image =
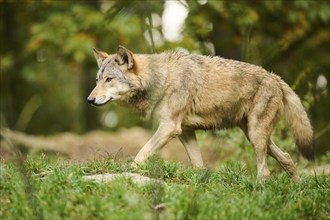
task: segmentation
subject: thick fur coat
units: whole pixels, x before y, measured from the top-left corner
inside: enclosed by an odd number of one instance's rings
[[[96,86],[88,98],[89,102],[95,105],[101,105],[115,100],[134,109],[137,113],[147,118],[153,118],[158,120],[159,126],[155,134],[141,150],[135,158],[134,166],[144,162],[151,154],[160,149],[173,138],[178,136],[186,149],[192,164],[198,167],[203,167],[203,160],[196,139],[194,131],[198,129],[218,129],[238,126],[243,130],[254,148],[256,154],[258,174],[262,179],[270,175],[266,163],[266,155],[268,154],[275,158],[292,178],[298,179],[295,166],[289,154],[282,152],[271,140],[272,131],[279,118],[284,114],[291,129],[299,149],[304,156],[311,159],[313,155],[313,133],[311,124],[299,98],[289,86],[275,74],[270,73],[258,66],[242,62],[222,58],[187,54],[176,52],[166,52],[159,54],[134,54],[126,48],[119,46],[116,54],[110,55],[104,52],[94,50],[99,67]]]

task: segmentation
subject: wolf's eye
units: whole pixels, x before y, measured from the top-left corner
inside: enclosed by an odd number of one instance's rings
[[[112,79],[113,78],[107,77],[106,80],[106,82],[110,82]]]

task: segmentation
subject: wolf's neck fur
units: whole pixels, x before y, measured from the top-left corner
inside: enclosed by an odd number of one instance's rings
[[[131,109],[141,116],[147,119],[149,119],[152,117],[151,114],[153,110],[153,105],[150,98],[148,91],[144,89],[142,90],[137,89],[137,90],[132,91],[131,96],[127,99],[125,103],[122,104],[127,105],[131,108]]]
[[[127,103],[135,112],[148,119],[153,118],[152,114],[159,103],[164,92],[164,87],[166,87],[167,69],[165,66],[160,66],[159,64],[164,58],[160,55],[149,55],[139,54],[134,56],[136,60],[135,65],[135,70],[137,77],[138,75],[139,80],[134,80],[131,85],[133,89],[127,101]],[[144,62],[147,57],[150,62]]]
[[[150,104],[149,106],[148,94],[146,90],[135,90],[133,94],[130,97],[127,102],[133,109],[137,113],[142,116],[147,117],[147,109],[148,111]]]

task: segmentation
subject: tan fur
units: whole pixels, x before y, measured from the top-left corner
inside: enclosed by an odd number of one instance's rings
[[[264,178],[269,175],[266,160],[267,153],[275,158],[292,178],[298,179],[294,163],[288,154],[281,151],[271,140],[272,130],[284,111],[300,150],[306,156],[312,152],[312,128],[306,113],[298,97],[287,84],[278,77],[255,65],[219,57],[210,57],[198,55],[192,55],[175,52],[148,55],[144,54],[135,54],[120,45],[116,54],[108,56],[106,53],[94,50],[100,69],[97,76],[98,80],[97,85],[88,98],[89,102],[96,105],[102,105],[110,101],[116,100],[131,107],[139,114],[147,118],[153,118],[158,120],[159,126],[155,134],[143,147],[134,160],[135,165],[142,163],[152,154],[163,147],[173,138],[178,136],[185,147],[193,165],[197,167],[202,167],[203,163],[194,132],[197,129],[218,129],[238,126],[244,131],[255,150],[257,162],[258,176]]]

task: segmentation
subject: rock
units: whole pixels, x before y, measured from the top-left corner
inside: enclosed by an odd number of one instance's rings
[[[143,176],[139,174],[133,173],[120,173],[112,174],[106,173],[104,174],[99,174],[93,175],[83,176],[83,180],[87,181],[104,182],[108,183],[112,182],[112,181],[120,178],[131,179],[135,184],[139,185],[143,185],[153,183],[164,183],[164,181]]]

